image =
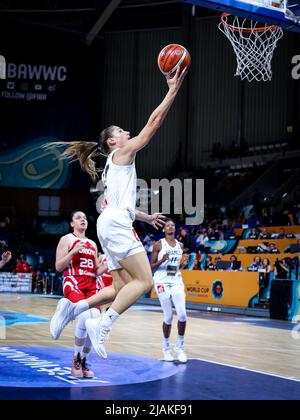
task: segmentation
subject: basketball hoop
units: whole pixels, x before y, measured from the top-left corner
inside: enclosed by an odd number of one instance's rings
[[[259,22],[234,16],[227,13],[223,13],[218,27],[222,31],[232,44],[237,60],[236,76],[240,76],[242,80],[246,79],[250,82],[254,80],[259,81],[267,81],[272,79],[272,70],[271,63],[274,51],[278,41],[283,35],[283,31],[281,27],[274,25],[270,25],[264,24],[262,27]]]

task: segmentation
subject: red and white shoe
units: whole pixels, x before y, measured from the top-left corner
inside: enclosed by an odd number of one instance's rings
[[[95,377],[95,376],[94,372],[90,369],[89,368],[87,364],[86,358],[83,358],[81,362],[81,366],[84,378],[91,378]]]
[[[84,376],[82,368],[82,363],[80,353],[78,353],[77,356],[74,357],[71,372],[73,377],[74,376],[76,378],[83,378]]]

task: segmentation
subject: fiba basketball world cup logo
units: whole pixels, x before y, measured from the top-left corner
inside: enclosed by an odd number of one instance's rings
[[[5,340],[6,338],[6,325],[5,318],[2,316],[0,316],[0,340]]]
[[[0,55],[0,80],[2,79],[6,79],[6,61],[4,56]]]
[[[212,294],[214,298],[214,299],[219,300],[223,297],[224,291],[223,283],[219,280],[217,280],[213,283],[212,288]]]

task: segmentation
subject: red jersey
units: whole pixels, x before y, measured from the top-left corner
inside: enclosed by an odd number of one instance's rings
[[[96,272],[96,265],[97,251],[96,244],[92,240],[88,239],[81,239],[77,237],[73,234],[69,234],[70,246],[69,253],[80,241],[85,242],[87,248],[82,248],[73,256],[68,268],[63,271],[64,277],[71,276],[85,276],[96,277],[95,270]]]
[[[18,262],[16,265],[15,269],[13,270],[17,273],[22,273],[22,262]]]
[[[23,260],[22,265],[22,272],[25,273],[29,273],[30,271],[30,269],[28,264],[25,260],[25,263]]]

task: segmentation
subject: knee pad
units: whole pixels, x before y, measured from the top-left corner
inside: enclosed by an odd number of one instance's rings
[[[164,321],[165,324],[170,325],[172,324],[173,316],[173,311],[172,304],[170,300],[171,299],[165,299],[161,298],[160,301],[161,306],[163,311]]]
[[[178,318],[179,321],[182,322],[186,322],[187,317],[186,316],[186,312],[182,312],[177,314]]]
[[[164,323],[168,325],[172,325],[173,318],[173,314],[172,312],[170,313],[165,313],[164,311]]]
[[[164,318],[164,323],[168,325],[172,325],[173,317],[171,318]]]

